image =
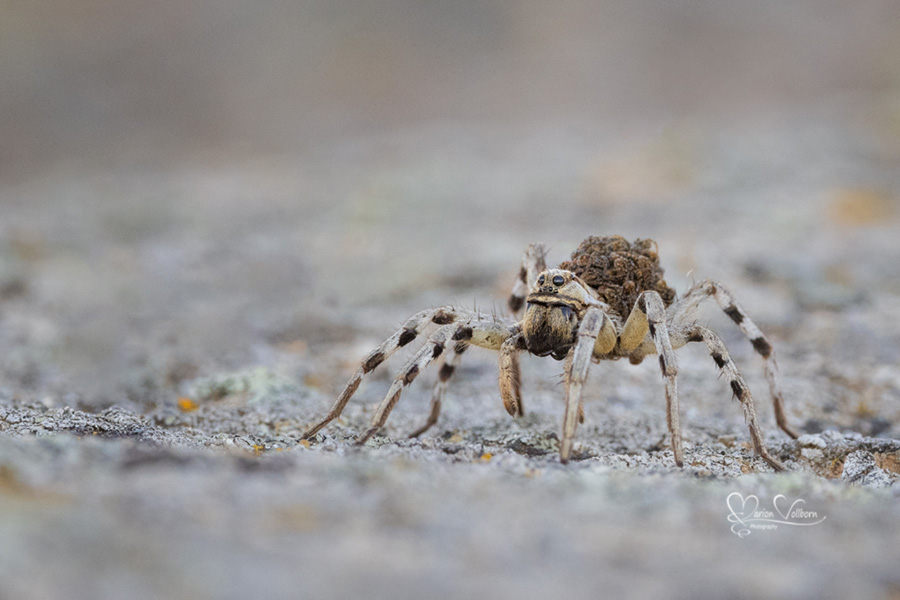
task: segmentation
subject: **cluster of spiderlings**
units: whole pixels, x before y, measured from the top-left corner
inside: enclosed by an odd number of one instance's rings
[[[675,291],[669,287],[663,279],[664,271],[660,266],[655,241],[647,239],[640,239],[630,242],[619,236],[591,236],[584,240],[572,255],[571,259],[560,264],[559,268],[571,271],[597,291],[601,299],[608,304],[615,313],[626,316],[630,313],[639,294],[646,290],[656,290],[667,307],[675,300]]]

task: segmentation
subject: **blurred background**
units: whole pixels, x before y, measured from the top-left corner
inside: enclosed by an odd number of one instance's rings
[[[897,484],[900,466],[900,236],[900,3],[893,0],[156,0],[0,0],[0,558],[0,598],[153,598],[526,596],[688,598],[899,598]],[[743,418],[703,347],[686,348],[677,354],[688,465],[676,470],[670,457],[658,365],[605,363],[592,368],[574,462],[562,466],[556,452],[561,416],[560,362],[523,357],[527,418],[513,422],[498,403],[496,354],[475,349],[466,355],[437,425],[418,441],[400,438],[424,420],[437,368],[428,370],[405,394],[375,447],[353,449],[348,438],[368,422],[400,358],[368,376],[344,414],[311,445],[297,442],[306,425],[325,411],[364,355],[418,309],[450,303],[502,312],[526,244],[543,241],[558,264],[589,234],[656,239],[668,283],[682,292],[694,277],[724,281],[777,349],[790,422],[809,438],[795,442],[776,430],[759,359],[734,325],[712,305],[697,316],[720,333],[755,394],[767,445],[796,472],[776,477],[752,455]],[[726,499],[733,491],[768,502],[780,493],[828,516],[823,526],[759,533],[740,541],[729,530]]]
[[[500,309],[527,242],[548,242],[553,263],[563,260],[586,234],[656,238],[670,282],[682,289],[691,272],[730,281],[769,330],[790,334],[809,309],[846,309],[871,290],[898,291],[897,207],[900,177],[900,4],[889,0],[764,2],[706,0],[566,1],[317,0],[252,3],[241,0],[138,1],[0,2],[0,341],[3,351],[0,385],[16,394],[77,395],[81,403],[105,405],[121,399],[122,391],[172,384],[212,366],[265,362],[274,350],[294,352],[301,360],[330,343],[351,341],[363,330],[380,338],[411,310],[452,301]],[[885,360],[897,358],[878,341],[879,327],[832,333],[853,338],[834,352],[879,351]],[[790,300],[791,312],[767,301],[774,293]]]

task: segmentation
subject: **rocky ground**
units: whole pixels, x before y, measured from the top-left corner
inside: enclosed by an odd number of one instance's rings
[[[601,117],[564,108],[539,120],[523,104],[509,116],[419,119],[320,139],[297,148],[184,150],[173,159],[55,157],[30,170],[2,171],[0,198],[0,598],[482,597],[900,598],[897,544],[900,528],[900,130],[893,87],[853,94],[843,78],[811,93],[730,112],[671,113],[604,105]],[[573,461],[561,466],[557,455],[563,408],[559,361],[523,357],[525,417],[511,420],[499,401],[496,354],[474,348],[463,357],[437,425],[418,439],[406,439],[426,418],[437,367],[426,371],[405,392],[383,431],[363,447],[353,446],[407,355],[392,358],[367,377],[342,417],[306,443],[299,433],[324,414],[363,357],[417,310],[450,303],[501,313],[527,243],[548,243],[551,262],[562,262],[585,236],[615,234],[656,239],[668,283],[681,292],[695,279],[711,277],[726,284],[775,345],[791,423],[803,434],[795,441],[776,429],[760,357],[712,302],[696,316],[721,334],[755,396],[767,444],[789,471],[778,475],[754,455],[740,409],[703,348],[678,350],[686,458],[684,468],[675,467],[666,430],[663,385],[655,361],[602,363],[592,368]],[[841,73],[884,50],[873,33],[844,64],[841,52],[815,55]],[[609,44],[628,44],[613,33],[647,26],[644,8],[605,25]],[[893,23],[869,6],[854,23]],[[474,44],[472,52],[499,60],[510,55]],[[786,79],[800,59],[784,50]],[[408,106],[445,106],[424,96]],[[558,59],[569,46],[546,48]]]

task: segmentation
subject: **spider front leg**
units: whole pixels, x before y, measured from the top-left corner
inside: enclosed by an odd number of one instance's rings
[[[536,281],[538,274],[546,270],[546,249],[544,244],[531,244],[526,248],[521,267],[508,300],[508,307],[513,317],[518,317],[524,305],[527,294]]]
[[[706,298],[712,297],[718,305],[739,328],[751,343],[756,351],[764,359],[764,370],[772,398],[775,416],[777,425],[789,436],[795,439],[800,435],[793,427],[788,424],[784,408],[784,400],[777,376],[778,371],[774,349],[762,332],[735,300],[728,290],[716,281],[704,280],[693,285],[669,310],[674,322],[682,322]]]
[[[683,466],[683,448],[679,412],[679,402],[677,390],[677,366],[667,326],[665,306],[660,295],[654,291],[645,291],[640,294],[623,328],[619,342],[620,348],[626,352],[633,352],[632,357],[639,358],[655,350],[659,357],[659,363],[663,376],[666,380],[665,390],[667,410],[667,424],[670,432],[675,463],[679,466]],[[653,348],[646,348],[644,342],[648,331],[653,343]]]
[[[586,312],[578,328],[576,344],[567,357],[566,362],[566,380],[567,386],[565,411],[563,421],[563,432],[560,444],[560,461],[565,464],[570,458],[574,437],[578,422],[583,420],[583,412],[581,400],[583,385],[587,377],[588,371],[600,333],[607,328],[608,318],[599,307],[590,307]]]
[[[546,249],[543,244],[535,243],[528,246],[525,251],[520,270],[517,276],[507,303],[510,314],[517,321],[525,304],[525,300],[530,289],[534,284],[539,274],[546,270]],[[521,374],[519,353],[508,348],[506,352],[501,351],[500,362],[500,375],[501,395],[507,411],[513,416],[524,416],[524,408],[521,395]]]
[[[462,319],[477,319],[478,317],[474,312],[462,310],[451,306],[446,306],[440,308],[423,310],[409,318],[403,326],[368,355],[346,385],[326,416],[309,428],[302,434],[301,439],[307,440],[332,421],[340,416],[350,399],[357,389],[363,377],[372,371],[400,348],[415,340],[425,327],[432,323],[444,325],[456,322]]]
[[[532,244],[527,247],[520,270],[516,278],[507,304],[511,316],[517,319],[522,308],[530,286],[536,280],[538,273],[546,269],[545,255],[546,251],[542,244]],[[514,416],[524,416],[524,411],[521,396],[521,379],[518,352],[505,352],[501,350],[500,363],[501,391],[507,411]],[[413,439],[424,433],[437,422],[450,377],[459,365],[461,355],[468,346],[464,343],[459,343],[446,356],[433,390],[430,414],[425,423],[408,436]],[[504,394],[503,381],[509,382],[509,389],[514,390],[509,396]],[[514,405],[506,402],[507,397],[516,399]]]
[[[516,328],[515,332],[501,345],[499,355],[499,387],[502,401],[505,408],[511,416],[515,417],[524,415],[521,400],[521,373],[519,359],[519,353],[526,349],[524,337],[520,329]]]
[[[617,343],[617,331],[612,321],[605,315],[595,342],[593,350],[593,358],[598,359],[613,351]],[[572,377],[572,367],[575,353],[571,352],[566,355],[564,366],[565,386],[568,391]],[[578,412],[577,422],[582,425],[585,419],[582,400],[579,395]],[[577,391],[578,395],[582,392]]]
[[[432,399],[430,413],[425,423],[409,435],[409,438],[415,438],[423,434],[437,422],[443,401],[446,396],[446,392],[449,381],[459,364],[463,353],[468,347],[468,343],[464,341],[458,341],[455,345],[446,351],[444,355],[444,362],[441,367],[438,374],[438,379],[435,383],[432,394]]]

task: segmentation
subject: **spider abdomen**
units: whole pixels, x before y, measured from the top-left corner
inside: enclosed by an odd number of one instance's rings
[[[571,271],[597,292],[599,299],[609,305],[612,312],[624,317],[630,313],[638,296],[644,291],[653,290],[659,293],[666,307],[675,300],[675,291],[667,285],[663,278],[664,272],[660,266],[655,241],[640,238],[631,243],[620,236],[590,236],[583,241],[568,260],[560,264],[558,268]]]

